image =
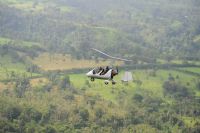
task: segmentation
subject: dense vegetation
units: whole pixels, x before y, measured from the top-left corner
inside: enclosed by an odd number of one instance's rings
[[[82,74],[66,76],[59,76],[58,73],[49,73],[46,78],[49,79],[45,83],[41,78],[36,84],[26,78],[21,78],[17,80],[12,89],[11,88],[5,89],[1,92],[0,104],[1,114],[1,132],[153,132],[177,132],[194,133],[199,132],[200,115],[199,88],[200,81],[197,77],[179,72],[170,70],[161,70],[157,71],[147,70],[134,70],[134,82],[127,85],[118,83],[116,86],[104,86],[101,80],[94,83],[89,82]]]
[[[26,133],[43,132],[47,133],[62,132],[104,132],[102,133],[111,132],[115,133],[140,132],[153,133],[157,132],[172,133],[196,133],[200,132],[200,7],[200,0],[124,0],[13,0],[0,0],[0,132],[13,132]],[[133,63],[116,62],[119,66],[120,70],[131,70],[134,80],[128,84],[120,84],[121,72],[115,79],[118,83],[114,86],[111,85],[105,86],[103,81],[90,82],[83,73],[87,72],[88,68],[103,65],[108,65],[110,62],[98,57],[101,56],[91,52],[89,47],[94,47],[116,56],[132,59]]]
[[[44,47],[54,52],[59,51],[66,53],[69,53],[78,58],[90,58],[90,52],[86,53],[89,47],[94,47],[121,55],[134,56],[167,58],[169,56],[183,58],[192,58],[197,59],[200,55],[199,51],[200,33],[199,1],[195,0],[187,1],[189,0],[165,0],[167,1],[156,0],[147,2],[144,0],[139,1],[135,0],[127,0],[124,2],[121,0],[100,0],[75,0],[77,1],[69,0],[64,1],[60,0],[55,1],[51,0],[47,1],[43,0],[31,0],[27,1],[19,0],[2,0],[0,6],[0,18],[1,31],[0,36],[8,39],[35,42],[39,43]]]

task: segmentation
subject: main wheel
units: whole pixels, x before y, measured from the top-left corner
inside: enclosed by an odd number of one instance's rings
[[[117,82],[112,82],[112,85],[115,85],[116,83]]]
[[[91,78],[92,83],[95,79],[93,78]]]

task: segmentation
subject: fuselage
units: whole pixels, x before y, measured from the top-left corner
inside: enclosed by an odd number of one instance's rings
[[[94,72],[95,69],[94,69],[90,71],[86,74],[86,76],[97,79],[111,79],[112,71],[112,69],[110,69],[104,74],[102,74],[102,71],[104,70],[99,71],[101,72],[95,73]]]

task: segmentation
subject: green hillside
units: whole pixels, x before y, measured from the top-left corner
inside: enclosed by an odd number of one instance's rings
[[[134,54],[140,56],[157,57],[162,58],[170,54],[171,55],[181,58],[186,57],[199,57],[199,47],[198,43],[199,27],[199,9],[197,5],[200,4],[195,0],[190,1],[185,0],[182,2],[178,0],[172,1],[168,0],[164,2],[159,0],[146,2],[145,0],[139,1],[127,0],[125,3],[118,0],[113,3],[113,0],[107,1],[100,1],[96,0],[93,2],[90,0],[81,0],[73,1],[69,0],[65,1],[60,0],[56,1],[30,0],[32,1],[14,0],[2,1],[1,8],[1,19],[0,24],[2,25],[1,34],[8,38],[34,42],[38,42],[43,45],[45,45],[51,50],[55,51],[70,52],[73,48],[77,54],[80,53],[88,59],[90,55],[81,52],[86,47],[97,46],[102,50],[107,50],[124,56],[125,52],[130,55]],[[6,23],[12,17],[12,23]],[[142,52],[134,51],[137,47]],[[192,50],[196,52],[189,52]]]
[[[0,0],[0,133],[97,133],[200,133],[200,7],[200,0],[105,0]],[[96,67],[104,67],[109,65],[118,66],[119,70],[119,74],[113,78],[117,82],[113,86],[111,82],[106,86],[105,81],[96,79],[93,83],[85,74]],[[97,53],[90,49],[95,48],[113,56],[119,57],[132,60],[132,62],[120,61],[112,61]],[[125,71],[130,71],[133,76],[133,80],[128,83],[122,83],[121,79]]]

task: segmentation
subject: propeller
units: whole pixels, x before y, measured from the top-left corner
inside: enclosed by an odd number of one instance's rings
[[[119,72],[119,70],[117,65],[116,67],[117,75]]]
[[[125,59],[112,56],[97,49],[93,48],[90,48],[93,50],[106,56],[112,59],[124,61],[128,62],[132,62],[132,60]]]

